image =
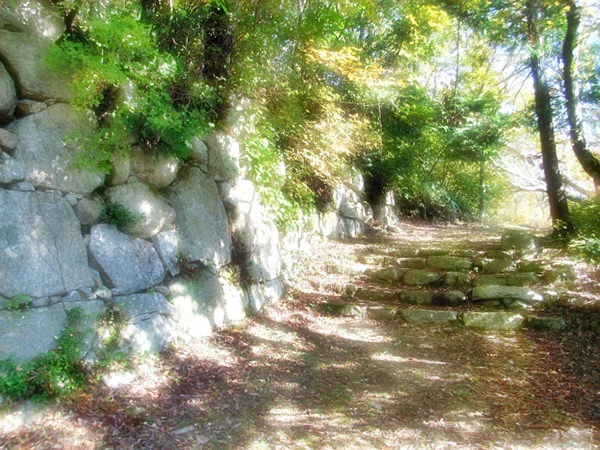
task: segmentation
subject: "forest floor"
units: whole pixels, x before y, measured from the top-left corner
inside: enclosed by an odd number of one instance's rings
[[[274,449],[531,448],[597,448],[600,444],[600,313],[594,302],[600,304],[600,275],[596,269],[572,261],[576,279],[564,291],[574,301],[552,306],[550,312],[564,316],[568,327],[560,332],[475,330],[459,325],[414,326],[397,319],[384,321],[360,317],[337,317],[322,313],[321,303],[343,298],[347,283],[377,289],[365,275],[365,256],[389,254],[392,250],[418,246],[446,246],[476,248],[499,240],[499,231],[469,226],[438,226],[405,223],[401,233],[325,243],[316,247],[284,300],[240,324],[223,329],[191,346],[167,349],[160,356],[143,358],[114,370],[72,401],[41,407],[25,403],[11,413],[5,413],[0,424],[0,448],[15,449],[230,449]],[[379,287],[394,299],[394,285]]]

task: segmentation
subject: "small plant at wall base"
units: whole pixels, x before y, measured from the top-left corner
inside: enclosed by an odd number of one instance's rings
[[[14,399],[30,398],[37,400],[69,396],[82,389],[86,385],[87,373],[80,359],[84,339],[87,332],[80,329],[80,325],[83,318],[83,310],[79,308],[74,308],[67,311],[67,324],[59,336],[56,348],[22,365],[16,364],[10,360],[0,360],[0,395]]]
[[[31,303],[31,298],[24,294],[19,294],[6,300],[5,306],[7,310],[12,311],[22,311],[26,310],[30,307]]]

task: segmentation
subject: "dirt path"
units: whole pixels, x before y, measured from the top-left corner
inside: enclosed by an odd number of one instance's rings
[[[361,317],[336,317],[322,313],[318,305],[341,298],[349,281],[361,288],[380,289],[384,303],[395,302],[395,286],[375,285],[362,275],[372,257],[389,255],[392,250],[415,246],[477,248],[498,241],[497,232],[465,227],[425,227],[406,224],[404,233],[389,237],[325,243],[314,253],[284,302],[268,307],[264,314],[222,331],[192,347],[169,350],[159,357],[140,360],[133,367],[116,370],[90,393],[79,397],[70,404],[55,407],[27,425],[19,425],[18,416],[6,416],[0,435],[0,448],[63,448],[252,449],[519,448],[596,448],[600,443],[600,354],[598,338],[600,315],[593,309],[553,307],[567,318],[567,329],[561,332],[505,331],[476,331],[457,325],[416,327],[400,320],[379,321]],[[572,294],[593,301],[597,274],[579,272],[580,281],[571,287]]]

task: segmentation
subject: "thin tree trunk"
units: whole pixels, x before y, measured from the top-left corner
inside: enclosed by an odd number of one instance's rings
[[[556,231],[571,230],[572,226],[566,197],[559,168],[553,125],[553,114],[550,95],[548,86],[543,76],[543,72],[540,66],[540,58],[538,53],[539,43],[536,26],[537,12],[537,3],[533,0],[528,0],[526,4],[528,35],[530,43],[530,64],[534,87],[535,109],[539,134],[550,210],[553,226]]]
[[[580,22],[580,12],[574,0],[568,0],[568,8],[566,13],[567,23],[567,29],[563,44],[562,52],[563,70],[564,95],[566,102],[567,118],[570,130],[570,138],[573,150],[577,158],[585,172],[592,177],[596,186],[600,185],[600,161],[588,150],[583,132],[582,123],[578,113],[578,101],[573,77],[574,73],[574,51],[578,44],[578,29]]]

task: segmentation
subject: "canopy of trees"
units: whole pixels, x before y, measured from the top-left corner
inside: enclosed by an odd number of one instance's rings
[[[365,175],[369,200],[374,205],[392,189],[405,213],[449,217],[485,217],[491,205],[510,188],[496,160],[502,156],[509,134],[537,134],[541,152],[550,208],[555,229],[572,226],[556,150],[556,132],[569,134],[577,159],[597,184],[600,179],[600,162],[594,153],[600,91],[599,34],[596,28],[600,6],[592,0],[404,0],[105,0],[58,0],[68,25],[69,35],[54,49],[49,63],[74,71],[78,105],[95,111],[101,129],[83,155],[82,162],[110,169],[111,161],[127,148],[127,134],[136,133],[149,151],[160,150],[185,158],[189,138],[207,133],[214,127],[232,127],[233,116],[251,174],[278,220],[286,222],[306,206],[328,207],[333,187],[353,166]]]

